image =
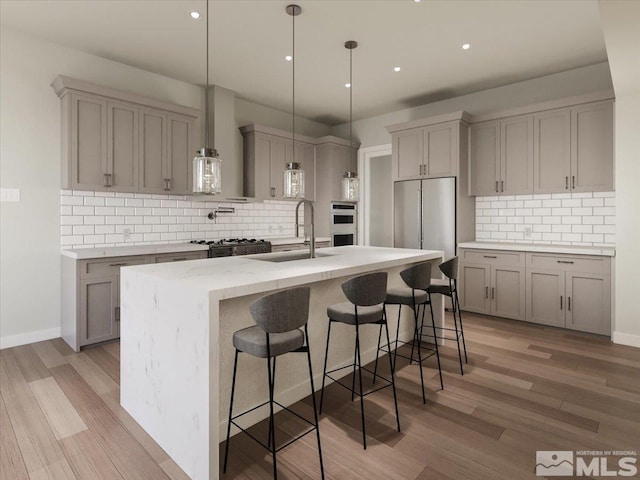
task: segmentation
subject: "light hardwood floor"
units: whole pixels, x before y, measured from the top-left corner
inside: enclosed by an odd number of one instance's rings
[[[366,452],[361,446],[359,402],[351,402],[349,393],[334,384],[326,389],[324,413],[320,424],[327,479],[535,479],[536,450],[640,450],[640,349],[614,345],[602,337],[464,313],[469,361],[463,377],[459,375],[456,349],[450,344],[442,350],[445,390],[441,392],[433,357],[424,368],[428,404],[422,404],[417,366],[399,360],[397,383],[402,432],[396,432],[391,390],[387,388],[368,397],[365,402],[368,442]],[[0,476],[1,480],[39,479],[186,479],[186,475],[119,405],[119,343],[113,343],[75,353],[59,339],[0,351]],[[243,434],[232,438],[229,472],[222,478],[271,479],[271,456]],[[280,478],[319,478],[315,435],[308,435],[278,454]],[[277,444],[302,431],[301,423],[288,413],[277,415]],[[302,414],[311,416],[310,397],[294,406]],[[266,435],[265,422],[254,427],[254,433]]]

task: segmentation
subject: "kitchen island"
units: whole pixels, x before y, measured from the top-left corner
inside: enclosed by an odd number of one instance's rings
[[[350,277],[374,271],[387,271],[389,287],[403,285],[398,273],[409,265],[425,261],[433,261],[434,267],[442,261],[443,252],[436,251],[349,246],[322,249],[314,259],[300,259],[300,252],[293,252],[189,261],[169,264],[145,265],[123,268],[121,274],[121,404],[190,477],[195,480],[218,478],[219,464],[218,443],[224,439],[234,351],[231,340],[234,331],[254,324],[247,306],[255,299],[272,291],[303,285],[311,286],[309,336],[316,387],[320,386],[327,328],[326,306],[345,300],[340,285]],[[241,412],[262,402],[268,394],[264,360],[243,355],[239,361],[234,411]],[[305,363],[284,359],[278,367],[276,396],[281,403],[289,405],[309,395],[308,375]],[[344,333],[332,337],[329,369],[352,361],[354,329],[345,328]],[[375,358],[378,329],[370,326],[362,332],[363,364]],[[441,295],[434,297],[434,310],[437,324],[443,325],[444,311]],[[249,425],[267,417],[268,409],[259,409],[245,417]],[[411,322],[404,321],[400,336],[406,340],[412,337]],[[396,307],[389,307],[390,332],[395,332]]]

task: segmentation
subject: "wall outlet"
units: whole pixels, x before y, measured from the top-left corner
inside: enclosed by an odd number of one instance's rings
[[[530,227],[524,227],[524,231],[523,229],[524,234],[524,238],[531,238],[532,236],[532,228]]]
[[[123,236],[125,241],[129,239],[131,236],[131,229],[129,228],[123,228],[122,233],[123,231]]]
[[[0,202],[20,202],[20,190],[15,188],[0,188]]]

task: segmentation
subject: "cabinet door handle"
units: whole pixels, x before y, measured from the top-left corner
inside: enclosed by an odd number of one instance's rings
[[[495,190],[497,194],[499,191],[498,186],[499,188],[499,183],[497,180],[496,183]]]
[[[120,306],[116,306],[115,309],[115,320],[116,322],[120,322],[121,315],[120,314]]]
[[[568,297],[567,302],[567,310],[570,311],[571,311],[571,297]]]
[[[563,296],[560,296],[560,308],[562,311],[563,307]]]
[[[270,195],[271,197],[275,197],[275,187],[270,187]]]
[[[568,189],[569,188],[568,181],[568,176],[565,176],[565,189]]]
[[[170,190],[171,188],[171,179],[167,178],[165,178],[164,181],[164,190]]]
[[[177,258],[171,260],[173,261],[183,261],[187,260],[187,259],[183,257],[184,258]]]
[[[574,264],[574,261],[569,261],[557,260],[557,263],[562,264]]]
[[[109,173],[105,173],[104,176],[104,186],[107,187],[111,187],[112,185],[112,175]]]
[[[501,180],[501,192],[504,192],[504,180]]]
[[[493,256],[485,255],[482,257],[492,259],[496,259],[497,257],[498,256]]]
[[[117,263],[111,264],[108,266],[112,267],[116,267],[127,266],[127,265],[126,261],[125,263]]]
[[[492,300],[495,299],[495,287],[492,287],[491,290],[491,298]]]
[[[575,176],[576,175],[572,176],[572,189],[573,189],[577,188],[575,186]]]
[[[487,285],[485,288],[485,298],[488,299],[489,297],[489,292],[488,294],[489,288]]]

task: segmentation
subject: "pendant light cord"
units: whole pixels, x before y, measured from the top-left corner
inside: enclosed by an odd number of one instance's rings
[[[352,94],[353,90],[352,69],[352,55],[353,51],[352,47],[349,51],[350,59],[349,58],[350,68],[349,84],[350,82],[349,96],[350,120],[350,129],[349,133],[350,139],[350,148],[353,149],[352,138],[352,125],[353,121],[352,116]]]
[[[292,137],[293,161],[295,162],[295,102],[295,64],[296,60],[295,47],[295,20],[296,16],[295,13],[292,17],[292,82]]]
[[[205,147],[209,149],[209,104],[208,100],[209,92],[209,0],[206,0],[206,76],[205,99]]]

